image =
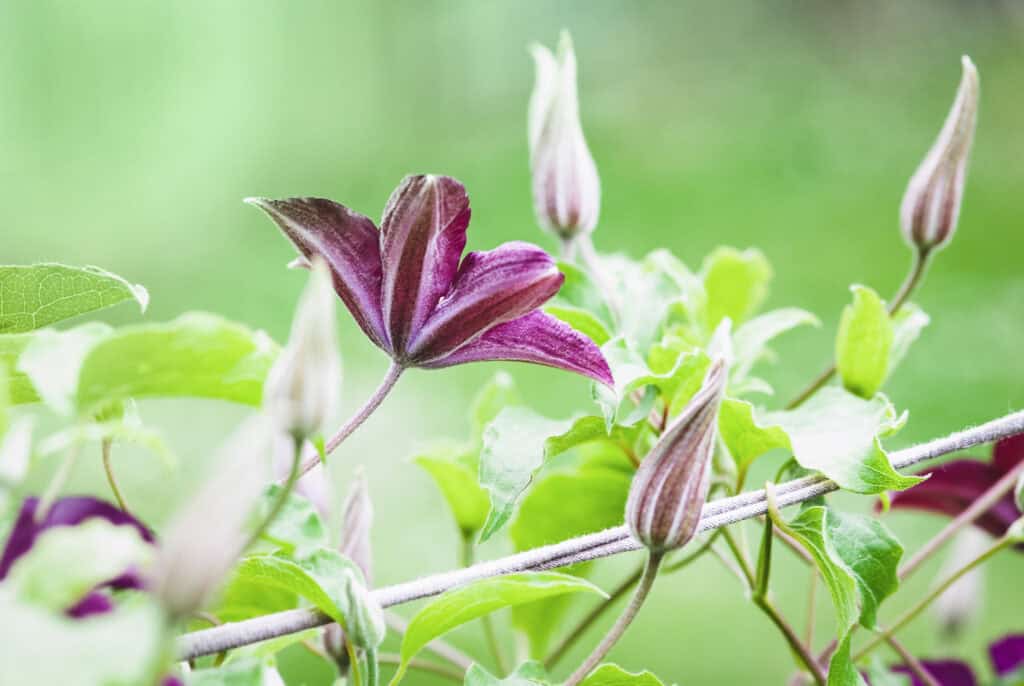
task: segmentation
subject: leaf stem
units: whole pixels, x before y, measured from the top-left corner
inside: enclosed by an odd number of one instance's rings
[[[968,572],[986,561],[1013,543],[1013,539],[1007,536],[1003,536],[975,558],[954,572],[914,605],[900,616],[889,628],[878,634],[854,656],[854,661],[859,661],[878,645],[896,633],[915,618],[954,583]]]
[[[915,657],[893,636],[889,636],[886,641],[900,657],[921,683],[925,686],[941,686],[923,664]]]
[[[907,301],[920,284],[927,270],[929,259],[929,253],[926,249],[921,251],[915,251],[911,267],[905,279],[888,305],[888,310],[890,317],[894,316]],[[830,380],[837,370],[834,360],[830,366],[816,377],[791,401],[784,408],[790,410],[800,406],[818,391]]]
[[[621,637],[637,615],[648,595],[656,578],[659,567],[664,554],[651,551],[648,554],[643,573],[632,598],[630,602],[618,619],[601,641],[581,665],[565,682],[563,686],[577,686],[603,659]]]
[[[746,551],[742,549],[730,530],[724,527],[722,535],[736,560],[751,591],[755,590],[757,583],[755,572],[750,562],[747,557]]]
[[[393,361],[378,387],[359,409],[326,443],[324,449],[325,455],[331,453],[371,416],[391,391],[402,374],[405,368],[398,363]],[[320,456],[313,449],[305,458],[299,471],[300,478],[311,470],[320,462]]]
[[[358,655],[354,646],[347,636],[344,637],[345,648],[349,658],[349,675],[351,676],[352,686],[363,686],[363,680],[361,671],[361,667]]]
[[[265,534],[284,507],[299,478],[299,466],[301,461],[302,449],[304,442],[301,438],[295,437],[294,442],[292,464],[288,475],[268,513],[254,531],[242,549],[244,551],[251,547]]]
[[[75,444],[70,448],[68,453],[51,479],[37,505],[34,518],[37,523],[45,519],[50,508],[55,501],[74,468],[81,451],[80,444]]]
[[[460,684],[463,684],[464,674],[464,670],[457,669],[438,664],[419,658],[413,658],[407,662],[407,668],[430,673],[450,679]],[[393,653],[380,653],[377,657],[379,663],[383,664],[396,665],[401,664],[402,660],[400,655]]]
[[[480,617],[488,647],[495,660],[500,676],[505,676],[508,670],[506,657],[498,641],[491,614],[486,614]],[[472,566],[474,559],[474,545],[471,537],[463,537],[460,555],[460,561],[463,568]]]
[[[112,439],[108,438],[104,438],[101,442],[101,453],[103,466],[109,486],[121,510],[128,513],[128,508],[121,492],[118,486],[112,466],[111,458],[112,444]]]

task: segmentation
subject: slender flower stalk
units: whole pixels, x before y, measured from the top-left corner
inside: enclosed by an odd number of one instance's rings
[[[104,438],[101,442],[101,454],[104,471],[112,493],[121,510],[127,512],[128,509],[114,474],[111,458],[112,442],[111,438]]]

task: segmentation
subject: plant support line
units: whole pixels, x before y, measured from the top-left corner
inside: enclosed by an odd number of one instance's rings
[[[495,560],[478,563],[468,568],[431,575],[407,582],[374,590],[371,595],[383,606],[388,607],[439,594],[451,588],[485,578],[523,571],[547,569],[640,549],[640,544],[632,539],[626,526],[619,526]],[[302,608],[271,614],[198,631],[182,636],[178,643],[178,657],[183,660],[211,654],[330,623],[332,619],[315,609]],[[894,468],[902,469],[929,459],[1024,432],[1024,411],[1020,411],[969,429],[891,453],[890,457]],[[708,531],[767,513],[766,492],[762,489],[710,502],[705,505],[698,532]],[[787,507],[839,489],[836,484],[823,476],[810,476],[777,485],[774,490],[779,508]]]

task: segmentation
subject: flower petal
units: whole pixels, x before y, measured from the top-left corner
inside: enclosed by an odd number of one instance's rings
[[[418,363],[445,356],[493,326],[512,320],[537,308],[557,293],[564,279],[552,258],[539,247],[523,242],[510,242],[490,251],[469,253],[463,261],[450,290],[442,299],[425,325],[410,345],[409,358]]]
[[[115,525],[129,525],[135,527],[144,540],[151,543],[155,540],[152,533],[138,520],[109,503],[89,497],[67,497],[54,502],[41,520],[36,522],[36,509],[40,499],[30,496],[23,503],[17,519],[12,529],[0,560],[0,579],[5,578],[15,561],[30,549],[38,536],[48,529],[57,526],[73,526],[93,517],[105,519]]]
[[[383,281],[382,296],[383,314],[394,355],[403,357],[411,340],[426,321],[442,296],[448,291],[457,272],[459,261],[466,242],[466,231],[470,217],[469,199],[461,183],[447,176],[418,175],[406,177],[393,193],[386,206],[381,226],[380,250],[383,263]]]
[[[993,667],[998,676],[1005,676],[1017,670],[1024,662],[1024,634],[1010,634],[993,643],[988,647]]]
[[[599,348],[588,338],[577,332],[566,324],[540,311],[535,311],[490,329],[477,339],[465,345],[449,355],[422,365],[428,368],[439,368],[472,362],[501,360],[526,362],[558,368],[587,376],[609,386],[613,385],[612,374]]]
[[[957,660],[927,660],[920,662],[928,672],[940,686],[976,686],[977,681],[969,665]],[[912,686],[925,686],[907,666],[899,665],[892,668],[892,671],[910,676]]]
[[[115,605],[107,595],[93,590],[73,606],[65,611],[66,615],[75,619],[79,619],[93,615],[104,614],[113,610]]]
[[[381,299],[382,268],[380,254],[380,234],[371,219],[330,200],[318,198],[293,198],[277,200],[250,197],[245,201],[264,210],[308,261],[315,255],[322,256],[331,268],[334,288],[363,331],[379,347],[390,352],[390,347],[382,316]]]
[[[1008,437],[996,443],[993,452],[993,463],[1001,473],[1005,474],[1018,465],[1024,458],[1024,433],[1019,435]]]

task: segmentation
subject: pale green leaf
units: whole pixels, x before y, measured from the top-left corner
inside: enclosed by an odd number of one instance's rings
[[[474,398],[471,408],[472,427],[477,441],[481,436],[487,424],[494,420],[500,411],[508,406],[521,404],[521,398],[512,376],[505,372],[500,371],[495,374],[488,383],[484,385]]]
[[[463,686],[544,686],[548,683],[543,666],[535,662],[528,662],[523,664],[513,673],[503,679],[496,677],[478,664],[475,663],[467,670]]]
[[[283,683],[276,669],[268,658],[247,655],[243,657],[235,659],[220,666],[205,669],[195,670],[186,675],[185,683],[189,686],[277,686]]]
[[[599,285],[580,267],[572,263],[560,260],[557,265],[564,277],[564,281],[558,293],[549,303],[556,306],[574,309],[589,313],[599,324],[602,328],[609,329],[614,320],[608,307],[605,297]]]
[[[564,594],[584,591],[604,595],[599,588],[577,577],[553,572],[533,572],[513,574],[483,579],[446,592],[424,607],[412,618],[403,637],[401,648],[402,663],[390,684],[395,685],[401,680],[409,661],[428,643],[459,626],[497,610]]]
[[[262,576],[251,576],[245,573],[241,565],[235,571],[231,579],[221,591],[219,600],[214,606],[213,615],[224,622],[237,621],[281,611],[297,608],[300,602],[298,594],[284,587],[266,585]]]
[[[607,663],[601,665],[592,672],[581,682],[580,686],[663,686],[662,682],[651,672],[647,671],[635,673],[628,672],[615,664]]]
[[[766,356],[768,343],[781,334],[800,326],[808,325],[817,327],[821,324],[814,315],[799,308],[783,308],[760,315],[744,323],[737,328],[733,338],[735,358],[731,374],[738,379],[745,379],[755,364]]]
[[[487,493],[478,483],[476,460],[468,460],[460,448],[448,446],[438,446],[414,458],[414,462],[428,472],[441,492],[451,511],[463,537],[469,539],[484,526],[490,506],[490,502]]]
[[[102,323],[90,322],[66,331],[47,329],[36,332],[18,359],[18,371],[26,373],[39,396],[51,409],[62,415],[71,415],[75,408],[75,395],[83,362],[97,344],[111,335],[114,329]]]
[[[16,334],[14,335],[0,335],[0,374],[4,375],[8,393],[9,402],[13,405],[36,402],[40,400],[27,375],[17,370],[17,362],[22,352],[34,337],[30,334]]]
[[[298,559],[305,558],[319,547],[327,547],[329,543],[328,531],[315,507],[309,500],[296,493],[292,492],[285,501],[284,505],[262,537],[270,542],[288,556]],[[273,483],[263,493],[259,507],[259,521],[263,521],[279,498],[282,487]]]
[[[5,361],[0,358],[0,438],[5,434],[9,424],[9,410],[11,402],[9,386],[10,386],[10,375]]]
[[[890,364],[889,357],[893,342],[893,326],[884,302],[873,290],[864,286],[855,285],[850,288],[853,293],[853,303],[845,308],[842,315],[836,340],[836,365],[841,380],[846,389],[863,398],[871,398],[879,390],[887,375]]]
[[[148,294],[142,286],[130,284],[121,277],[96,267],[76,267],[52,263],[25,266],[0,266],[0,333],[22,333],[46,327],[63,320],[108,307],[127,300],[135,300],[144,312],[148,304]]]
[[[52,527],[38,537],[29,551],[15,562],[5,583],[18,595],[19,599],[56,611],[64,610],[73,605],[99,584],[119,576],[130,568],[140,569],[147,565],[153,554],[153,546],[145,541],[133,526],[119,526],[98,518],[92,518],[75,527]]]
[[[486,540],[505,524],[512,515],[516,502],[532,480],[534,473],[549,459],[578,445],[605,435],[605,424],[599,417],[587,416],[562,420],[553,420],[542,416],[525,407],[506,407],[485,429],[479,467],[479,482],[489,493],[491,508],[480,535],[480,541]]]
[[[578,332],[589,338],[598,346],[605,344],[612,336],[608,326],[592,313],[580,308],[554,304],[548,304],[543,308],[545,312],[562,321]]]
[[[608,282],[608,288],[614,292],[619,306],[617,327],[610,329],[615,335],[620,335],[638,350],[645,352],[660,335],[660,330],[673,304],[680,304],[686,300],[688,294],[681,288],[673,268],[682,264],[663,251],[658,251],[637,262],[620,255],[601,256],[601,265]]]
[[[781,448],[791,451],[791,444],[788,435],[779,426],[760,426],[754,416],[754,408],[751,403],[741,400],[726,398],[720,405],[718,422],[720,435],[735,463],[741,479],[755,459],[772,450]]]
[[[914,303],[905,303],[892,318],[893,341],[889,355],[889,362],[887,375],[891,375],[895,369],[905,357],[911,346],[917,339],[923,330],[930,322],[930,317]]]
[[[872,655],[865,671],[871,686],[912,686],[912,682],[909,675],[892,671],[888,665],[877,655]]]
[[[729,317],[735,325],[741,324],[757,311],[767,294],[768,286],[773,274],[770,265],[761,252],[755,249],[740,251],[733,248],[723,247],[715,250],[703,263],[701,272],[706,298],[703,311],[703,321],[707,331],[713,331],[725,317]]]
[[[33,454],[32,434],[33,430],[33,421],[31,417],[24,416],[17,419],[0,438],[0,493],[20,484],[28,472]],[[0,500],[0,513],[4,510]]]

